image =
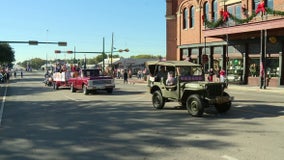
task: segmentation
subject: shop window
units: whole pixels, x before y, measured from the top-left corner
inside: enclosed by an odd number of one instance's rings
[[[195,12],[195,8],[192,6],[190,9],[190,28],[193,28],[194,26]]]
[[[243,60],[241,59],[230,59],[228,63],[227,73],[228,71],[227,77],[230,82],[240,82],[242,77],[243,71]]]
[[[279,75],[279,59],[277,58],[271,58],[267,57],[266,62],[265,69],[266,67],[266,73],[267,77],[278,77]],[[260,74],[260,62],[259,58],[255,58],[257,59],[251,59],[250,61],[249,72],[249,76],[256,77],[258,77]]]
[[[188,27],[188,10],[186,7],[183,11],[183,29],[187,29]]]
[[[252,77],[257,77],[259,76],[260,68],[260,62],[259,58],[255,59],[250,59],[249,72],[249,74],[248,75]]]
[[[279,59],[277,58],[267,58],[266,61],[266,72],[268,77],[278,77],[279,75]]]

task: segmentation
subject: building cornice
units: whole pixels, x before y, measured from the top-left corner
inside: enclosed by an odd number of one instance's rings
[[[176,16],[174,15],[166,15],[165,18],[166,16],[166,20],[172,20],[176,19]]]
[[[215,37],[222,36],[228,34],[233,34],[249,32],[260,30],[266,30],[273,29],[284,28],[284,18],[280,18],[280,19],[267,20],[258,22],[250,23],[239,25],[227,27],[220,28],[210,29],[203,30],[204,36],[207,37]]]
[[[181,49],[186,48],[198,48],[203,47],[205,46],[204,43],[198,43],[194,44],[184,44],[177,47]],[[206,45],[206,47],[215,46],[222,46],[227,45],[227,42],[225,41],[219,41],[217,42],[207,42]]]

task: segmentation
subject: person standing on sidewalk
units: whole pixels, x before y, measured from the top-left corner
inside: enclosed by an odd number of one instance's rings
[[[210,68],[210,69],[208,73],[208,80],[209,82],[213,82],[213,78],[214,74],[213,68]]]

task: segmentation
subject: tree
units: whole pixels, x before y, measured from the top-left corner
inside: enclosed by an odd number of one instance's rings
[[[137,59],[156,59],[154,58],[160,59],[163,57],[161,56],[156,56],[144,54],[140,54],[142,55],[131,56],[130,58]]]
[[[15,61],[15,57],[13,49],[12,49],[8,43],[1,43],[0,46],[0,63],[3,63],[10,64]]]
[[[20,63],[20,66],[25,67],[29,66],[30,67],[34,69],[39,69],[42,65],[46,64],[46,60],[45,60],[38,58],[34,58],[32,59],[23,61],[25,62]]]

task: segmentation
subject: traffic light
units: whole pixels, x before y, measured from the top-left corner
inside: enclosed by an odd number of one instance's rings
[[[55,54],[60,54],[62,52],[59,50],[55,50]]]
[[[58,42],[58,46],[67,46],[67,42]]]
[[[31,41],[28,41],[29,45],[38,45],[38,41],[33,40],[29,40]]]
[[[67,54],[73,54],[73,51],[67,51]]]
[[[126,51],[124,52],[129,52],[129,49],[126,49],[122,50],[124,49],[119,49],[118,52],[122,52]]]

